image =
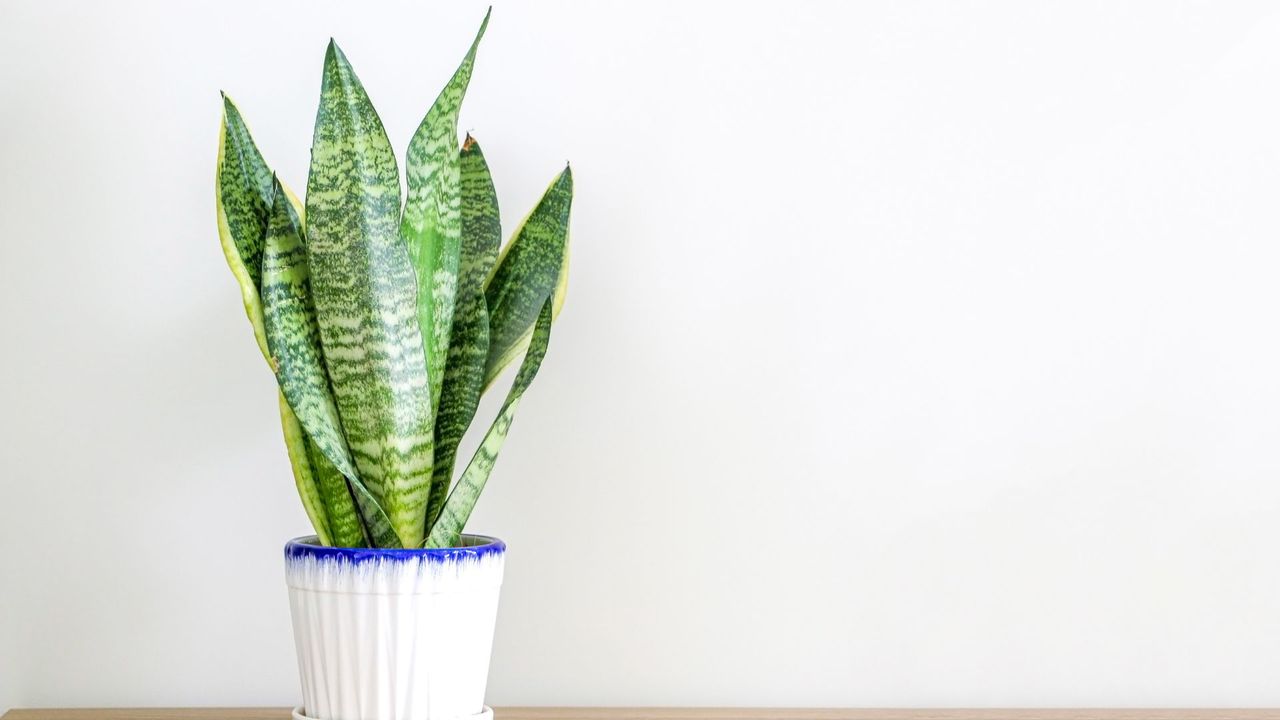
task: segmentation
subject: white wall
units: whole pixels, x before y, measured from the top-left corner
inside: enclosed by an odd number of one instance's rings
[[[1280,11],[1263,3],[502,3],[495,10],[463,117],[492,160],[508,228],[568,157],[575,167],[574,260],[570,301],[472,528],[504,536],[512,548],[490,687],[493,704],[987,705],[1280,705],[1280,522]],[[273,394],[216,243],[212,181],[221,88],[239,100],[268,158],[294,187],[303,187],[324,42],[337,35],[402,149],[484,13],[482,3],[83,3],[9,0],[0,14],[0,705],[292,704],[298,696],[279,551],[285,538],[306,532],[279,436]]]

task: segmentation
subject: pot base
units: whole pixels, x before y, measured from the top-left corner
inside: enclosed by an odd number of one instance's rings
[[[493,720],[494,716],[493,710],[489,706],[484,706],[483,710],[479,713],[461,718],[455,720]],[[293,709],[292,714],[293,720],[317,720],[306,716],[303,712],[304,708],[300,706]]]

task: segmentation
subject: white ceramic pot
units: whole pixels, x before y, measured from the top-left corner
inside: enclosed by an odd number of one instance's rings
[[[456,720],[491,717],[484,700],[506,545],[492,537],[463,535],[462,547],[445,549],[388,549],[323,547],[314,536],[292,540],[285,547],[286,572],[303,699],[294,716],[319,720]]]

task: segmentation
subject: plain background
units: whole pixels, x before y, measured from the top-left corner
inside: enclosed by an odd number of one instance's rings
[[[1280,705],[1280,105],[1280,10],[1264,3],[1091,3],[503,2],[497,5],[462,117],[491,159],[508,229],[570,158],[577,183],[570,299],[471,528],[504,536],[511,548],[488,697],[493,704],[976,705]],[[280,440],[273,391],[217,245],[212,199],[220,88],[237,99],[268,159],[294,188],[304,187],[324,43],[335,34],[374,98],[398,152],[460,58],[484,12],[482,3],[7,2],[0,12],[0,705],[293,704],[298,696],[281,559],[282,542],[307,531]]]

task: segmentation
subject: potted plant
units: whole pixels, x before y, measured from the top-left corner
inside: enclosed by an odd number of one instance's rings
[[[539,370],[566,287],[572,178],[567,165],[502,249],[497,197],[481,148],[470,135],[459,147],[457,116],[488,19],[487,14],[471,47],[411,139],[405,162],[404,202],[396,159],[378,116],[346,57],[331,40],[327,50],[304,202],[299,200],[267,166],[235,104],[226,95],[218,154],[216,203],[219,235],[260,350],[279,383],[279,410],[295,482],[315,533],[285,545],[286,570],[304,703],[294,716],[319,720],[451,720],[488,715],[483,701],[506,546],[499,539],[462,533],[506,437],[519,401]],[[473,456],[454,480],[457,449],[484,392],[520,357],[513,384]]]

